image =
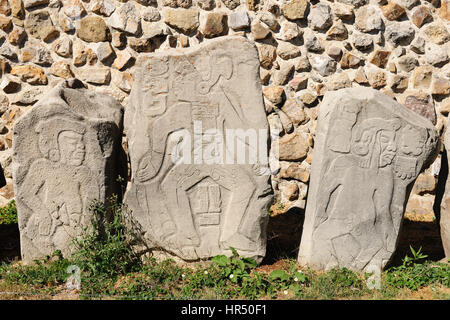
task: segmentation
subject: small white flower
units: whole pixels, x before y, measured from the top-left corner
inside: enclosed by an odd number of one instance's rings
[[[294,279],[295,282],[298,282],[298,278],[296,276]]]
[[[185,274],[182,274],[182,278],[185,278]]]
[[[204,274],[207,275],[208,273],[207,269],[206,271],[205,269]]]
[[[284,294],[287,295],[288,295],[288,291],[286,290],[284,290]]]
[[[231,279],[235,276],[233,274],[230,274],[229,278]]]

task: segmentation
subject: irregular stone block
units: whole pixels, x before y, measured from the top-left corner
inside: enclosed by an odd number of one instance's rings
[[[89,225],[91,214],[89,207],[94,200],[105,201],[113,193],[120,195],[120,186],[116,180],[120,174],[123,178],[126,173],[121,164],[125,163],[121,157],[123,153],[121,145],[123,108],[118,102],[109,96],[93,93],[83,88],[77,88],[64,81],[45,95],[30,111],[26,113],[15,123],[13,139],[13,171],[14,187],[18,212],[22,259],[28,263],[52,254],[56,250],[61,250],[64,256],[69,255],[73,249],[71,245],[73,238],[79,236],[82,230]]]
[[[438,136],[436,130],[430,121],[399,104],[387,96],[373,89],[360,87],[344,89],[326,93],[321,104],[315,143],[305,221],[298,259],[301,264],[317,269],[329,269],[335,267],[344,267],[354,270],[380,269],[384,267],[395,251],[400,227],[406,203],[414,182],[420,171],[434,158]]]
[[[440,223],[441,237],[446,258],[450,258],[450,178],[447,177],[445,188],[445,193],[444,193],[440,207]],[[447,158],[450,165],[450,156],[449,152],[450,140],[450,130],[447,129],[445,133],[444,138],[445,151],[447,154]],[[449,123],[447,120],[447,127]]]
[[[157,247],[177,255],[186,260],[194,260],[211,257],[218,254],[231,254],[229,247],[235,248],[240,254],[260,260],[265,255],[266,241],[265,230],[271,194],[268,170],[268,152],[250,142],[248,147],[244,146],[235,137],[231,136],[223,143],[224,134],[233,132],[240,136],[239,131],[258,136],[257,141],[267,146],[268,126],[261,90],[258,55],[255,46],[244,38],[235,36],[214,39],[194,49],[177,50],[141,55],[136,62],[137,69],[131,93],[130,105],[126,111],[125,117],[132,177],[125,198],[126,203],[141,226],[150,247]],[[224,150],[234,150],[233,142],[240,151],[237,155],[231,152],[224,157]],[[250,160],[250,151],[258,151],[259,158]],[[248,153],[249,159],[236,160]]]

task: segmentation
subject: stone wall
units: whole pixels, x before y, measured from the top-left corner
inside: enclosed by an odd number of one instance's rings
[[[260,73],[269,124],[272,130],[280,130],[280,171],[272,180],[276,195],[276,201],[272,208],[272,215],[283,213],[293,207],[304,208],[306,198],[318,110],[324,93],[328,90],[357,86],[370,86],[381,91],[433,121],[441,135],[444,130],[445,118],[450,111],[450,35],[449,30],[450,4],[448,0],[421,1],[417,0],[353,0],[317,1],[295,0],[285,1],[263,0],[142,0],[133,1],[95,0],[0,0],[0,116],[0,162],[5,171],[8,185],[0,190],[0,205],[6,204],[14,195],[11,176],[12,128],[14,121],[39,100],[40,95],[66,78],[79,78],[92,90],[111,95],[119,100],[127,107],[135,69],[134,63],[140,53],[166,50],[170,47],[194,47],[213,38],[229,34],[238,34],[256,42],[261,64]],[[418,177],[406,210],[411,213],[431,215],[440,161],[439,156],[434,164]]]

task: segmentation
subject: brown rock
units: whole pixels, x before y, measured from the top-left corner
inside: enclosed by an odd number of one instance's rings
[[[429,66],[419,66],[414,70],[412,78],[412,82],[413,88],[429,88],[429,87],[431,83],[433,71],[433,67]]]
[[[39,67],[31,65],[23,65],[21,66],[14,66],[11,70],[11,74],[20,78],[21,80],[26,82],[32,85],[46,85],[47,83],[47,77],[46,77],[43,69]]]
[[[327,40],[344,40],[348,38],[348,31],[347,29],[341,20],[338,20],[328,31],[326,37]]]
[[[281,110],[285,113],[294,124],[298,124],[302,123],[307,120],[307,117],[300,103],[295,99],[288,99],[284,104]]]
[[[332,58],[336,60],[339,60],[342,54],[342,50],[338,47],[334,46],[331,46],[327,48],[326,53]]]
[[[58,35],[59,31],[54,27],[52,22],[48,11],[44,10],[34,11],[28,14],[26,17],[24,26],[27,31],[31,36],[44,41],[49,41]]]
[[[7,16],[0,15],[0,29],[6,32],[12,28],[12,22],[11,18],[5,17]]]
[[[290,0],[282,5],[281,10],[282,13],[287,19],[292,20],[301,19],[306,18],[306,11],[308,7],[308,1],[306,0]]]
[[[174,28],[179,30],[184,33],[187,34],[191,33],[197,29],[199,25],[199,13],[197,9],[178,9],[164,8],[164,20],[166,24]]]
[[[289,86],[295,91],[301,90],[302,89],[306,89],[309,77],[307,74],[300,74],[299,76],[295,76],[289,83]]]
[[[110,32],[108,27],[105,22],[101,17],[95,16],[89,16],[84,18],[80,22],[80,27],[77,33],[78,37],[83,40],[87,42],[99,42],[108,41],[110,38]]]
[[[19,46],[23,43],[26,37],[26,34],[24,30],[22,29],[14,29],[8,36],[8,40],[12,45]]]
[[[276,52],[276,47],[272,45],[267,44],[257,43],[257,47],[259,56],[260,63],[263,68],[270,68],[277,55]]]
[[[279,160],[290,161],[294,161],[301,160],[306,157],[309,149],[309,145],[308,142],[302,134],[298,133],[294,133],[285,135],[279,139]]]
[[[280,86],[271,86],[263,88],[263,94],[268,100],[276,105],[281,103],[283,99],[284,89]]]
[[[420,28],[423,24],[432,20],[432,15],[431,11],[428,7],[424,6],[419,6],[413,13],[411,17],[411,21],[418,27]]]
[[[438,11],[439,16],[443,19],[449,21],[450,21],[450,1],[448,0],[442,0],[440,9]]]
[[[369,62],[379,67],[380,68],[384,68],[386,65],[388,61],[389,57],[391,53],[390,51],[382,50],[375,50],[369,59]]]
[[[53,64],[50,69],[50,73],[55,76],[68,79],[69,78],[73,78],[74,76],[71,70],[70,65],[66,63],[63,61],[58,61]]]
[[[137,52],[151,52],[152,50],[152,43],[150,39],[148,38],[129,38],[128,41],[130,48]]]
[[[349,52],[347,50],[343,55],[340,61],[341,68],[345,69],[350,68],[354,68],[358,67],[362,60]]]
[[[431,41],[437,44],[443,44],[449,40],[450,39],[450,35],[445,26],[440,24],[433,24],[428,26],[425,30],[425,34],[431,39]]]
[[[377,71],[369,76],[369,82],[372,87],[372,88],[377,89],[384,87],[386,84],[386,74],[382,71]]]
[[[5,75],[1,78],[0,87],[4,92],[8,94],[18,92],[21,86],[20,80],[14,77],[12,77],[9,75]]]
[[[436,178],[432,175],[426,174],[420,174],[417,178],[415,183],[414,184],[412,192],[414,194],[418,194],[431,193],[435,190],[437,181],[436,182]]]
[[[317,99],[317,95],[311,92],[309,92],[307,91],[300,95],[300,99],[303,103],[307,105],[311,105],[315,103]]]
[[[434,77],[432,83],[432,94],[439,95],[446,95],[450,94],[450,80],[448,79],[436,77]]]
[[[0,14],[2,14],[8,16],[11,14],[11,10],[10,5],[9,6],[8,0],[0,0]]]
[[[304,182],[305,183],[309,181],[310,170],[307,166],[302,163],[301,164],[295,163],[290,163],[288,167],[284,169],[280,170],[280,177],[282,178],[289,179],[293,179]]]
[[[395,75],[393,78],[392,82],[391,87],[394,92],[402,92],[408,88],[408,86],[409,78],[403,75]]]
[[[227,15],[225,14],[214,12],[203,12],[200,16],[200,21],[199,30],[205,37],[210,38],[224,34],[227,30],[227,24],[226,26],[227,19]]]
[[[11,9],[12,16],[21,20],[25,17],[25,13],[23,4],[22,0],[9,0]]]
[[[392,20],[397,20],[402,17],[406,13],[404,8],[395,2],[389,1],[387,5],[381,7],[382,12],[385,17],[389,20],[394,21]]]
[[[126,68],[127,65],[133,57],[132,56],[129,51],[125,49],[126,50],[119,51],[115,54],[117,54],[117,56],[112,65],[112,67],[118,69],[118,70],[122,70]]]

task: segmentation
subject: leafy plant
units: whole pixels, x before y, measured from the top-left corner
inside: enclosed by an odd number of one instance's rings
[[[9,202],[7,206],[0,208],[0,225],[5,224],[3,225],[18,223],[17,212],[17,210],[15,200],[13,200]]]

